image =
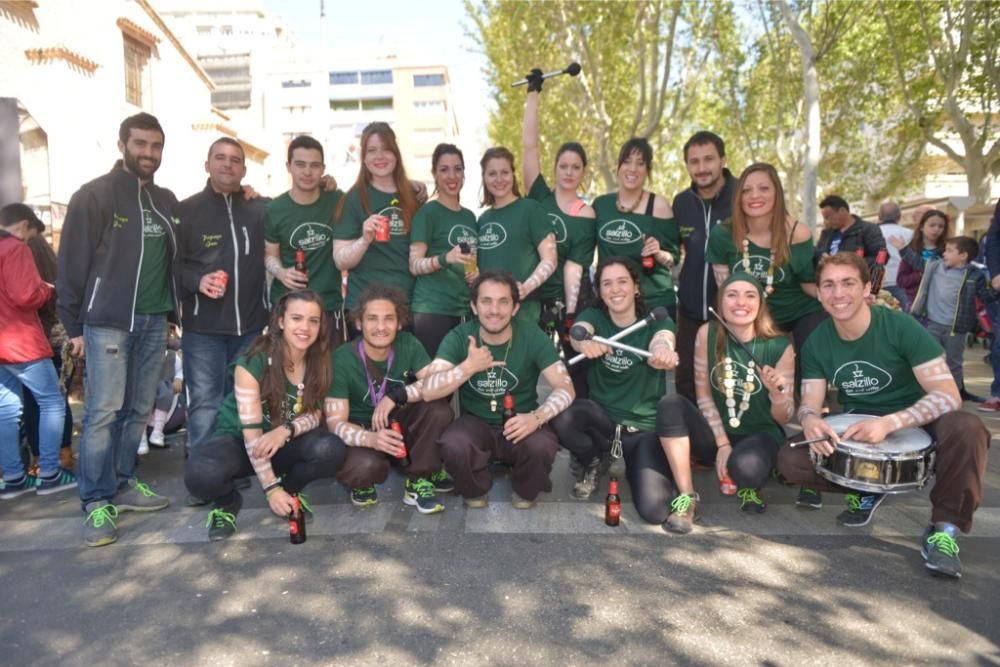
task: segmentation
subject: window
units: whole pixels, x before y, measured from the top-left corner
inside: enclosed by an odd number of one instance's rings
[[[360,104],[358,99],[350,99],[348,100],[330,100],[329,106],[331,110],[337,111],[354,110],[358,110]]]
[[[123,35],[126,97],[126,102],[142,108],[143,98],[143,93],[146,87],[149,60],[151,56],[151,50],[149,46],[128,35]]]
[[[367,85],[389,84],[393,83],[392,70],[379,70],[377,71],[373,71],[361,72],[361,85]]]
[[[393,99],[391,98],[378,98],[361,100],[361,109],[366,111],[375,110],[391,110],[393,107]]]
[[[443,111],[446,109],[444,100],[430,100],[426,101],[414,101],[414,108],[421,111]]]
[[[311,111],[311,105],[289,105],[287,106],[282,106],[282,110],[291,115],[300,114],[305,114]]]
[[[352,72],[330,72],[329,77],[329,81],[330,85],[343,85],[358,84],[358,72],[354,71]]]
[[[213,28],[212,26],[201,25],[203,26],[197,26],[196,30],[198,35],[211,35]]]
[[[445,82],[443,74],[417,74],[413,76],[413,84],[415,87],[438,86],[443,86]]]
[[[283,88],[290,88],[311,87],[311,82],[304,79],[298,80],[288,80],[282,81],[281,86]]]

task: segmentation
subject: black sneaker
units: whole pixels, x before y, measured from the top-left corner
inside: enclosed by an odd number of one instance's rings
[[[760,497],[757,489],[749,488],[742,488],[738,490],[738,496],[741,500],[741,510],[745,512],[750,512],[758,514],[763,514],[767,506]]]
[[[583,467],[582,473],[575,483],[572,492],[573,497],[577,499],[584,500],[588,499],[593,495],[597,488],[599,479],[601,460],[596,458],[592,462]]]
[[[242,506],[242,496],[236,491],[233,501],[226,505],[216,505],[209,513],[206,522],[208,529],[208,536],[210,541],[217,541],[229,538],[237,532],[236,517]]]
[[[0,500],[9,500],[28,493],[34,492],[39,484],[38,478],[32,475],[25,474],[18,480],[0,482]]]
[[[71,471],[62,468],[53,476],[48,478],[39,476],[36,491],[37,495],[48,495],[75,488],[77,487],[77,478]]]
[[[405,488],[403,500],[406,505],[414,506],[420,514],[432,514],[440,512],[445,509],[443,504],[435,494],[435,484],[428,479],[422,478],[414,480],[407,479],[405,483]]]
[[[958,556],[959,548],[956,540],[948,532],[938,530],[933,524],[927,527],[923,534],[921,545],[921,554],[925,561],[926,568],[936,574],[956,578],[962,578],[962,565]]]
[[[454,490],[454,482],[453,480],[444,469],[442,469],[431,474],[430,480],[434,485],[436,493],[452,493]]]
[[[848,493],[846,497],[847,509],[838,515],[837,522],[841,525],[849,527],[863,527],[869,523],[873,514],[886,498],[886,494],[868,494]]]
[[[350,496],[351,502],[356,506],[363,507],[375,505],[378,501],[377,492],[375,485],[367,487],[352,488]]]
[[[796,506],[802,509],[809,510],[818,510],[822,508],[822,497],[820,492],[816,490],[804,487],[800,487],[798,495],[795,502]]]

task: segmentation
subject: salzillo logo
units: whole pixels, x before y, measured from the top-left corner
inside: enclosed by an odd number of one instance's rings
[[[642,233],[637,224],[628,220],[622,219],[618,219],[609,222],[602,226],[598,233],[599,238],[605,242],[616,245],[626,245],[638,242],[641,240]]]
[[[390,235],[396,236],[405,235],[405,227],[401,209],[394,206],[388,206],[377,213],[380,215],[389,218],[390,231]]]
[[[550,212],[549,214],[555,235],[557,244],[563,244],[567,239],[568,234],[567,232],[565,223],[559,215]]]
[[[163,227],[153,219],[152,215],[148,211],[144,211],[143,237],[148,238],[158,238],[164,236],[166,233]]]
[[[885,389],[891,385],[892,377],[888,372],[866,361],[852,361],[841,366],[834,372],[833,384],[846,394],[853,397],[860,397],[873,395]]]
[[[518,377],[506,368],[495,367],[483,372],[477,373],[469,379],[468,384],[476,393],[491,398],[496,398],[509,391],[513,392],[519,382]]]
[[[332,237],[330,227],[324,224],[316,222],[307,222],[300,225],[293,230],[290,236],[290,245],[294,248],[308,251],[322,248],[329,242]]]
[[[762,283],[766,283],[768,269],[771,263],[770,257],[759,255],[750,255],[749,260],[750,264],[749,271],[752,275]],[[778,284],[783,281],[785,277],[784,269],[777,265],[774,272],[773,281]],[[747,271],[743,267],[743,260],[739,259],[732,265],[732,273]]]
[[[499,223],[489,222],[481,229],[479,236],[479,250],[486,250],[494,249],[502,245],[507,239],[507,235],[505,229]]]
[[[744,397],[753,396],[762,390],[762,385],[756,372],[754,373],[752,382],[754,387],[748,394],[744,390],[743,385],[748,374],[748,367],[738,361],[733,360],[733,371],[736,382],[734,388],[734,397],[740,400]],[[724,363],[718,362],[710,374],[711,386],[721,394],[725,394],[725,387],[720,385],[718,379],[724,376]]]
[[[464,225],[456,225],[451,228],[448,237],[448,244],[453,247],[457,246],[462,242],[467,243],[474,248],[478,244],[478,239],[474,230]]]

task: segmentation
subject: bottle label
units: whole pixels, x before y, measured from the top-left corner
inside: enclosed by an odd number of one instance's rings
[[[614,519],[619,519],[621,512],[621,505],[617,503],[609,505],[607,509],[608,517]]]
[[[289,526],[290,535],[298,535],[298,527],[296,519],[294,518],[290,519]]]

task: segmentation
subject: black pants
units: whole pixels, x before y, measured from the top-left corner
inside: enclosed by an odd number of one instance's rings
[[[562,351],[566,363],[577,354],[570,343],[568,332],[569,324],[565,307],[561,302],[556,299],[542,300],[542,308],[538,324],[541,329],[551,336],[555,336]],[[585,360],[573,365],[567,365],[577,398],[586,398],[589,394],[587,379],[587,372],[589,360]],[[589,276],[585,276],[583,282],[589,291]],[[578,312],[582,311],[578,303]]]
[[[243,438],[230,435],[223,435],[211,439],[199,447],[192,450],[185,466],[185,484],[193,497],[209,500],[215,500],[217,505],[228,505],[236,492],[233,485],[234,480],[255,474],[244,444]],[[288,493],[297,494],[312,481],[322,478],[333,478],[344,461],[346,454],[346,445],[339,437],[321,428],[316,428],[292,439],[272,457],[271,462],[275,473],[283,478],[282,486]]]
[[[660,400],[657,410],[657,431],[621,431],[623,454],[626,466],[626,476],[632,493],[633,503],[640,516],[649,523],[663,523],[669,514],[669,503],[678,493],[668,461],[659,438],[663,436],[676,437],[664,426],[672,418],[669,414],[673,400],[682,398],[672,394]],[[601,406],[590,400],[577,398],[568,409],[552,420],[551,424],[563,446],[579,461],[586,464],[610,451],[616,427]],[[710,440],[707,445],[692,439],[691,456],[706,464],[713,463],[715,455],[714,441]]]
[[[683,308],[677,307],[677,321],[676,350],[680,359],[684,360],[675,370],[675,383],[677,393],[683,396],[692,402],[696,402],[694,374],[694,351],[697,334],[701,326],[706,323],[704,320],[688,318],[683,312]]]
[[[413,333],[423,345],[429,356],[433,359],[437,352],[439,346],[446,334],[461,323],[461,317],[438,314],[424,313],[413,313]]]
[[[739,488],[759,488],[765,483],[776,463],[781,443],[768,433],[761,432],[742,436],[730,435],[729,440],[732,447],[732,451],[727,462],[727,472]],[[715,437],[705,417],[693,403],[678,395],[664,398],[660,405],[666,403],[664,418],[669,422],[669,437],[690,437],[692,450],[707,453],[709,447],[715,448]]]

